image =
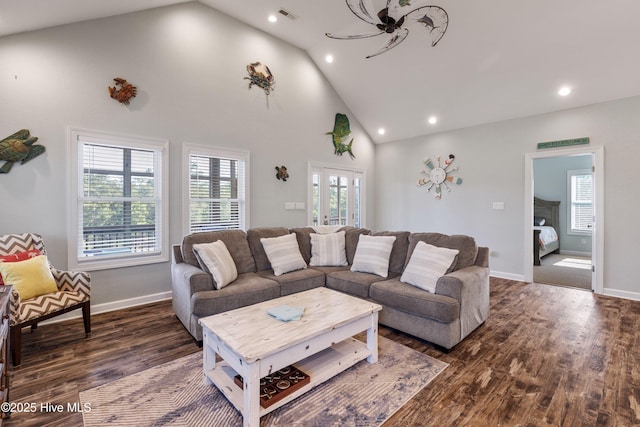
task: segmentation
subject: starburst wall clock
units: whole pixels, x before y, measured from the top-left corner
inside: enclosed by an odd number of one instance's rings
[[[447,183],[459,185],[462,183],[462,178],[452,176],[451,173],[456,172],[459,167],[450,167],[455,159],[454,155],[450,154],[442,166],[440,156],[437,157],[437,166],[433,163],[431,159],[427,157],[423,161],[426,168],[420,172],[426,176],[421,178],[417,181],[418,186],[423,186],[428,185],[427,190],[430,191],[433,187],[435,190],[435,197],[437,200],[441,199],[443,186],[449,193],[451,190]]]

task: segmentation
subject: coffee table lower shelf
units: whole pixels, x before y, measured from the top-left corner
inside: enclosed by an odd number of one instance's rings
[[[260,407],[260,416],[263,416],[293,400],[311,389],[370,356],[371,352],[367,349],[366,344],[354,338],[349,338],[307,358],[295,363],[295,366],[310,375],[310,382],[267,408]],[[242,413],[243,403],[243,390],[234,381],[234,377],[238,374],[223,360],[216,363],[216,368],[205,373],[208,379],[214,383],[217,387],[234,406],[238,410]]]

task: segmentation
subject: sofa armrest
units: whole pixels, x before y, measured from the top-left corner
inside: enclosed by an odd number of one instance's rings
[[[436,284],[436,294],[445,295],[454,298],[460,303],[461,340],[489,317],[489,296],[490,292],[489,283],[489,268],[475,265],[448,274],[439,278]]]
[[[489,258],[490,254],[489,249],[488,247],[478,247],[478,250],[476,258],[474,265],[482,267],[489,267]]]
[[[173,245],[172,248],[172,263],[176,264],[180,263],[184,263],[184,260],[182,255],[181,246],[179,245]]]
[[[175,296],[176,290],[180,290],[182,292],[186,291],[189,297],[197,292],[204,291],[214,290],[213,280],[211,275],[196,267],[186,263],[171,264],[172,285]]]

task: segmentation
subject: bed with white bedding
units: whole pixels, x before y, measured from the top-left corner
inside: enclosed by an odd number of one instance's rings
[[[558,234],[559,220],[559,201],[549,201],[534,197],[534,210],[533,245],[534,265],[540,265],[540,258],[552,252],[559,252],[560,247]]]

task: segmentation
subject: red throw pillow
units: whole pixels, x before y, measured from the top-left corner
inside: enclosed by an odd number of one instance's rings
[[[7,255],[0,255],[0,262],[17,262],[26,260],[40,255],[40,251],[37,249],[33,249],[25,252],[21,252],[13,254]],[[0,277],[0,285],[4,285],[4,283],[1,274]]]

